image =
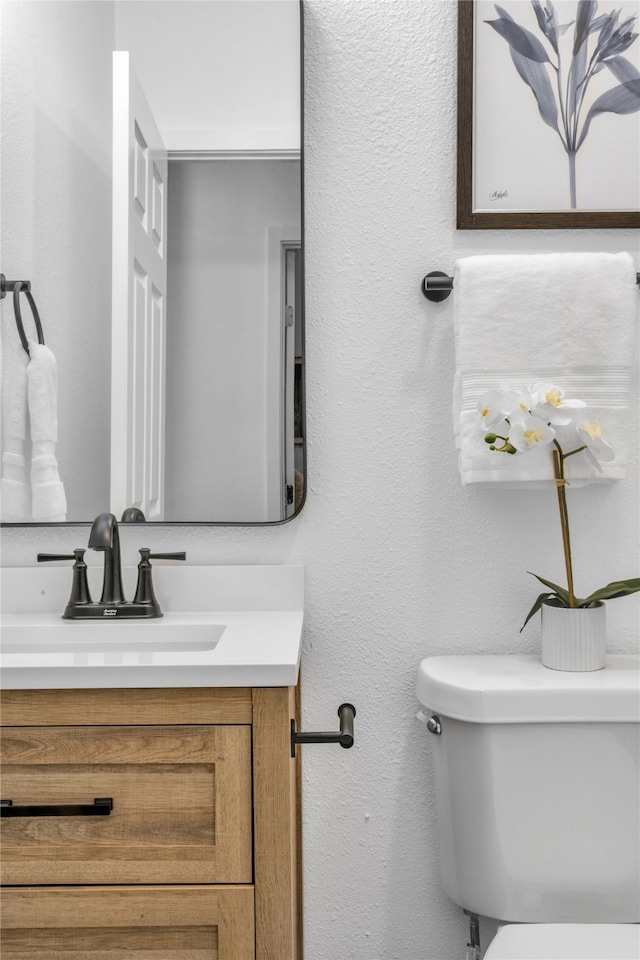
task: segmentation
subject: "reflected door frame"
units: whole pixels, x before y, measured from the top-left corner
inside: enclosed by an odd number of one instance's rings
[[[301,249],[301,227],[297,225],[268,227],[268,254],[267,369],[268,373],[266,415],[266,460],[268,467],[267,502],[268,515],[285,520],[295,512],[294,414],[294,364],[296,312],[295,287],[295,270],[287,269],[288,255]],[[289,489],[292,497],[289,501]]]

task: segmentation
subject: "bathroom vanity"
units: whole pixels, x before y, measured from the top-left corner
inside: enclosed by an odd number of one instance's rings
[[[234,688],[174,689],[12,690],[4,693],[2,715],[3,794],[16,804],[69,806],[71,816],[14,817],[3,819],[2,868],[2,957],[50,958],[53,946],[63,956],[79,950],[83,957],[130,959],[132,949],[155,959],[198,957],[225,960],[287,960],[299,957],[298,766],[290,751],[291,720],[296,718],[295,688]],[[91,806],[96,798],[113,800],[110,814],[74,815],[74,805]]]
[[[297,687],[302,625],[303,569],[291,566],[154,568],[157,594],[165,610],[163,619],[127,626],[127,622],[63,622],[51,607],[63,603],[70,570],[30,568],[3,571],[2,829],[2,957],[39,960],[80,955],[88,960],[130,960],[132,955],[155,960],[297,960],[301,957],[299,905],[300,901],[299,758],[292,756],[292,722],[299,723]],[[134,573],[124,569],[126,585]]]

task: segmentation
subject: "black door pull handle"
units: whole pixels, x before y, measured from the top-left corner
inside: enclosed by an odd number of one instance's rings
[[[79,816],[109,816],[113,808],[113,798],[95,798],[93,804],[62,804],[40,805],[31,804],[25,805],[14,805],[12,800],[0,800],[0,817],[41,817],[64,816],[70,817]]]

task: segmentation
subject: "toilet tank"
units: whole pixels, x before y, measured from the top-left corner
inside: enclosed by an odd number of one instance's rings
[[[605,669],[586,673],[559,672],[542,667],[538,656],[451,656],[427,658],[420,665],[416,692],[421,705],[439,718],[441,732],[428,735],[432,745],[443,885],[449,897],[472,913],[514,922],[579,922],[619,923],[640,921],[640,656],[608,655]]]

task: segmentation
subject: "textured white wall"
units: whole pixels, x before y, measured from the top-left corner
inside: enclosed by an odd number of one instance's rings
[[[455,2],[445,0],[306,0],[306,212],[309,483],[307,503],[298,520],[277,528],[168,528],[144,532],[150,547],[187,550],[189,562],[256,563],[303,562],[306,566],[306,619],[303,661],[303,722],[308,729],[334,729],[338,704],[347,699],[357,705],[356,744],[351,751],[311,745],[304,748],[304,901],[306,960],[463,960],[467,921],[440,891],[428,738],[415,716],[415,674],[419,660],[429,654],[538,651],[538,624],[517,633],[534,592],[527,568],[562,577],[561,551],[554,504],[549,494],[462,490],[449,429],[453,367],[452,304],[430,305],[420,293],[421,278],[431,269],[451,270],[456,257],[474,253],[567,250],[628,250],[640,260],[636,231],[455,232]],[[627,480],[611,488],[575,490],[571,498],[576,576],[588,590],[605,580],[638,574],[638,402],[635,396],[630,417],[631,457]],[[38,549],[68,549],[86,542],[87,530],[4,530],[3,563],[32,563]],[[638,597],[618,600],[608,606],[610,646],[614,652],[638,649]],[[142,540],[136,528],[123,530],[123,553],[130,562]]]

